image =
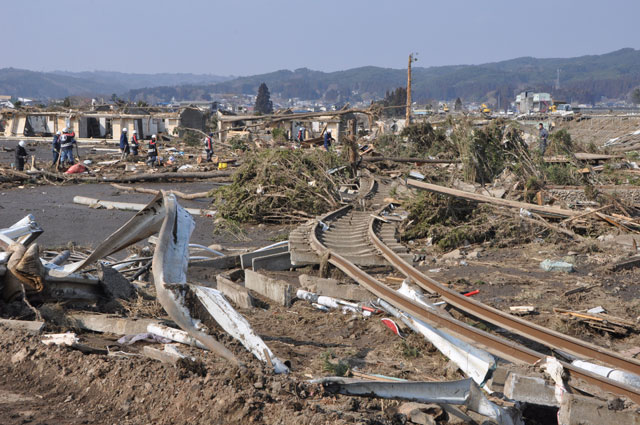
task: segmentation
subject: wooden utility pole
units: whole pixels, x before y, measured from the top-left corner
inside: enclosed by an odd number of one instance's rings
[[[407,89],[407,93],[406,116],[406,120],[405,125],[409,125],[411,122],[411,102],[412,104],[411,95],[411,67],[413,60],[413,54],[410,54],[408,60],[408,72]]]

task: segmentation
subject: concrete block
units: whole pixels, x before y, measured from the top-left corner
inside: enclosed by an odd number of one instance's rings
[[[554,387],[548,384],[543,378],[537,377],[525,376],[514,373],[510,373],[506,380],[503,393],[510,399],[522,402],[539,405],[554,407],[559,406],[554,394]]]
[[[352,284],[342,284],[338,281],[334,279],[327,279],[303,274],[299,276],[300,285],[310,292],[313,292],[319,295],[327,296],[354,301],[365,302],[376,299],[375,295],[358,285]]]
[[[160,321],[152,319],[130,319],[115,317],[110,317],[105,314],[71,314],[70,319],[72,325],[79,328],[96,332],[112,333],[119,335],[131,335],[147,332],[147,326],[152,323],[159,325]]]
[[[288,245],[284,245],[279,247],[268,249],[261,251],[256,251],[240,255],[241,267],[244,269],[252,267],[252,261],[254,258],[268,256],[270,255],[283,253],[289,251]]]
[[[135,296],[136,292],[135,288],[125,277],[112,267],[99,263],[98,266],[98,277],[102,287],[107,296],[118,299],[128,300]]]
[[[216,275],[217,289],[221,292],[238,307],[243,308],[253,308],[254,304],[254,301],[246,288],[221,275]]]
[[[293,290],[291,285],[287,282],[271,278],[251,270],[245,270],[245,288],[252,290],[284,306],[290,306],[293,296]]]
[[[284,270],[288,270],[292,268],[291,257],[290,252],[284,252],[266,256],[256,257],[252,258],[252,271],[263,270],[280,271]]]
[[[189,267],[207,267],[219,269],[229,269],[233,268],[240,267],[241,264],[240,255],[233,255],[229,256],[220,257],[208,260],[189,261]]]
[[[30,321],[18,320],[4,319],[0,319],[0,325],[8,328],[27,331],[32,332],[37,332],[35,333],[41,332],[45,325],[45,323],[40,321]]]
[[[563,399],[558,414],[558,423],[565,425],[600,425],[604,424],[627,425],[640,425],[640,414],[634,410],[609,410],[608,403],[594,398],[581,396],[574,394],[564,394]]]

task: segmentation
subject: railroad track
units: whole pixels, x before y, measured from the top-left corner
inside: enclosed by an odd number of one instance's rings
[[[562,334],[510,315],[458,294],[418,271],[407,261],[410,256],[395,239],[395,225],[384,222],[379,215],[386,207],[384,200],[390,191],[390,186],[372,184],[367,196],[363,196],[359,205],[349,205],[321,217],[306,227],[303,240],[308,243],[316,259],[326,255],[330,262],[377,296],[399,309],[420,319],[448,329],[462,339],[481,347],[502,358],[517,363],[532,364],[544,359],[547,355],[468,325],[427,308],[399,294],[367,273],[358,266],[377,265],[381,257],[395,268],[427,291],[439,294],[447,302],[466,313],[484,320],[553,349],[563,350],[584,359],[595,359],[612,367],[640,375],[640,362],[625,358],[614,352]],[[566,362],[561,362],[570,375],[571,379],[577,379],[618,395],[626,396],[634,402],[640,404],[640,390],[576,367]]]

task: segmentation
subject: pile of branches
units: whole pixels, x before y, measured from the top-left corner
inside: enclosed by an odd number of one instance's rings
[[[222,218],[239,222],[258,223],[262,222],[277,223],[289,223],[302,221],[338,208],[340,200],[338,192],[339,186],[349,180],[348,167],[329,174],[330,170],[338,168],[347,164],[334,153],[318,150],[311,151],[267,149],[245,157],[243,163],[233,175],[233,181],[230,185],[219,188],[211,192],[214,207]]]

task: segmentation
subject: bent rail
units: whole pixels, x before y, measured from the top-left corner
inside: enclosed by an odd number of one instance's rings
[[[343,207],[339,210],[325,215],[313,226],[310,237],[311,247],[321,256],[328,255],[328,261],[377,296],[398,308],[420,319],[449,329],[462,339],[480,346],[490,352],[512,362],[531,364],[546,359],[546,355],[463,323],[424,307],[388,287],[338,254],[330,250],[319,241],[317,236],[320,229],[318,225],[320,221],[325,222],[330,220],[334,215],[345,212]],[[572,378],[576,378],[606,391],[627,397],[634,402],[640,404],[640,391],[635,388],[579,368],[565,362],[561,362]],[[373,225],[376,219],[372,217],[369,223],[369,232],[376,238],[371,241],[382,250],[384,255],[394,266],[403,265],[400,269],[404,273],[413,269],[418,275],[420,273],[396,255],[381,242],[373,230]],[[623,359],[613,353],[604,353],[613,354],[612,358]],[[629,367],[633,370],[633,365],[637,362],[631,362]]]

